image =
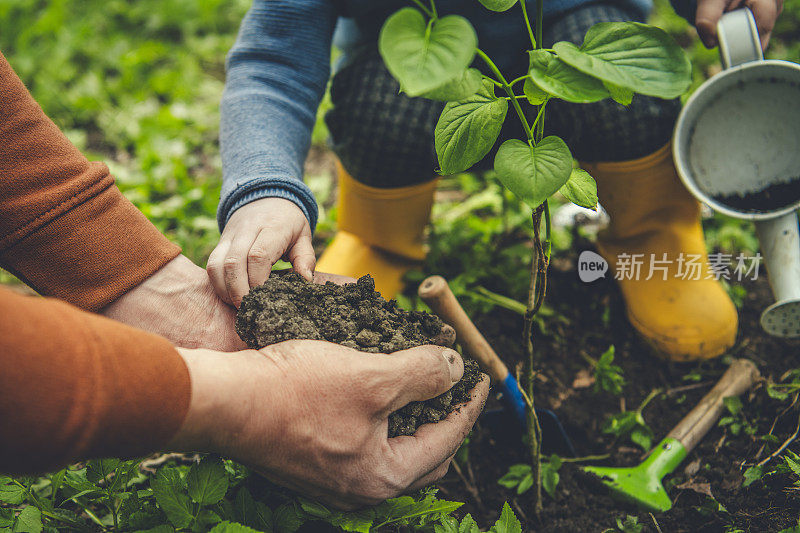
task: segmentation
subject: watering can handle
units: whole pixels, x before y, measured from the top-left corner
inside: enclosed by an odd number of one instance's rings
[[[763,60],[763,53],[755,20],[749,8],[745,7],[723,14],[717,25],[717,32],[719,43],[719,52],[723,68],[727,69],[747,62]]]
[[[446,280],[440,276],[430,276],[423,281],[418,290],[418,294],[425,303],[446,323],[455,328],[457,340],[468,354],[478,362],[482,370],[486,372],[494,383],[502,383],[510,373],[506,366],[473,323],[463,309],[450,289]]]
[[[682,443],[688,454],[696,445],[715,424],[725,409],[723,398],[737,396],[747,391],[760,376],[758,369],[752,361],[745,359],[735,359],[731,365],[709,393],[705,395],[692,411],[679,422],[666,437],[676,439]]]

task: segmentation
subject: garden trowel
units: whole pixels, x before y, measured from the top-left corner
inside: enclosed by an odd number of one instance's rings
[[[583,467],[584,471],[597,475],[610,490],[613,496],[632,503],[650,512],[664,512],[672,508],[672,502],[662,484],[663,477],[673,471],[716,423],[724,410],[724,398],[738,396],[747,391],[759,377],[759,372],[754,363],[746,359],[736,359],[709,393],[705,395],[693,410],[653,449],[642,463],[633,467],[607,467],[591,466]]]
[[[440,276],[431,276],[424,280],[418,290],[419,296],[443,321],[453,327],[456,333],[456,339],[467,355],[476,360],[483,371],[488,374],[493,385],[500,389],[506,409],[512,416],[508,416],[501,412],[496,414],[495,418],[510,418],[512,424],[524,429],[527,425],[526,405],[517,381],[465,312],[450,289],[446,280]],[[564,456],[575,456],[574,449],[559,419],[553,411],[537,407],[536,411],[542,431],[542,448],[544,453],[554,453]],[[502,419],[496,426],[508,427]],[[487,415],[494,414],[488,411]]]

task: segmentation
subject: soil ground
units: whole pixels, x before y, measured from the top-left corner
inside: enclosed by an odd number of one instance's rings
[[[496,483],[511,465],[528,461],[520,440],[490,432],[484,413],[470,437],[467,463],[451,471],[439,485],[441,498],[468,502],[457,514],[470,512],[484,528],[495,521],[504,501],[508,500],[529,531],[600,532],[628,514],[637,515],[645,531],[776,531],[796,525],[800,514],[800,492],[786,475],[773,475],[742,488],[744,469],[765,457],[798,428],[798,406],[771,399],[766,393],[766,385],[763,381],[742,397],[744,417],[757,429],[754,437],[743,431],[736,435],[724,427],[715,427],[664,483],[675,505],[669,512],[653,516],[615,501],[582,475],[574,463],[563,464],[555,497],[544,496],[544,511],[538,520],[532,514],[532,490],[521,495]],[[611,454],[599,464],[630,466],[642,461],[643,451],[629,442],[617,442],[600,430],[604,419],[623,410],[634,410],[653,389],[665,390],[644,409],[644,418],[653,430],[656,443],[699,401],[726,369],[730,355],[705,363],[677,364],[658,360],[626,320],[620,294],[612,280],[601,279],[590,284],[581,283],[573,266],[579,250],[551,267],[547,301],[563,319],[550,321],[549,333],[537,335],[535,347],[541,358],[541,378],[536,396],[537,404],[555,410],[573,441],[578,456]],[[746,285],[747,295],[740,311],[740,335],[732,354],[755,361],[763,377],[778,380],[785,371],[800,367],[800,342],[770,338],[759,329],[759,314],[772,300],[767,280],[763,277]],[[511,367],[522,359],[521,316],[498,308],[492,314],[476,318],[477,326]],[[592,368],[580,351],[597,357],[612,344],[616,347],[615,363],[622,367],[627,383],[620,398],[575,381]],[[773,424],[776,443],[763,450],[764,441],[757,436],[766,435]],[[797,441],[789,448],[800,452]]]

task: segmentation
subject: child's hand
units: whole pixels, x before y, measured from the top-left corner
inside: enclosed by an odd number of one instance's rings
[[[294,271],[311,281],[316,262],[314,251],[311,242],[311,231],[308,221],[299,207],[289,200],[278,198],[265,198],[250,203],[236,210],[225,227],[219,243],[208,258],[207,271],[216,292],[224,301],[237,307],[250,289],[263,283],[268,277],[272,267],[282,257],[292,263]]]
[[[716,26],[723,13],[745,6],[749,8],[753,13],[760,36],[762,49],[766,49],[776,21],[783,8],[783,0],[698,0],[695,24],[698,34],[706,47],[711,48],[717,45],[718,41],[716,33]]]

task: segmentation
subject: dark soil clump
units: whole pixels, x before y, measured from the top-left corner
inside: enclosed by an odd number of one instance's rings
[[[339,285],[329,282],[323,285],[311,283],[294,273],[271,277],[262,285],[251,290],[243,300],[237,315],[236,331],[248,346],[255,349],[288,340],[301,339],[324,340],[362,351],[373,353],[390,353],[426,344],[448,345],[448,339],[442,334],[443,322],[433,314],[400,309],[394,300],[385,301],[375,289],[374,280],[369,276],[363,276],[355,283]],[[435,398],[422,402],[412,402],[389,417],[389,436],[412,435],[421,424],[439,422],[460,405],[470,399],[470,392],[480,379],[480,372],[476,361],[464,358],[464,376],[451,390]]]

